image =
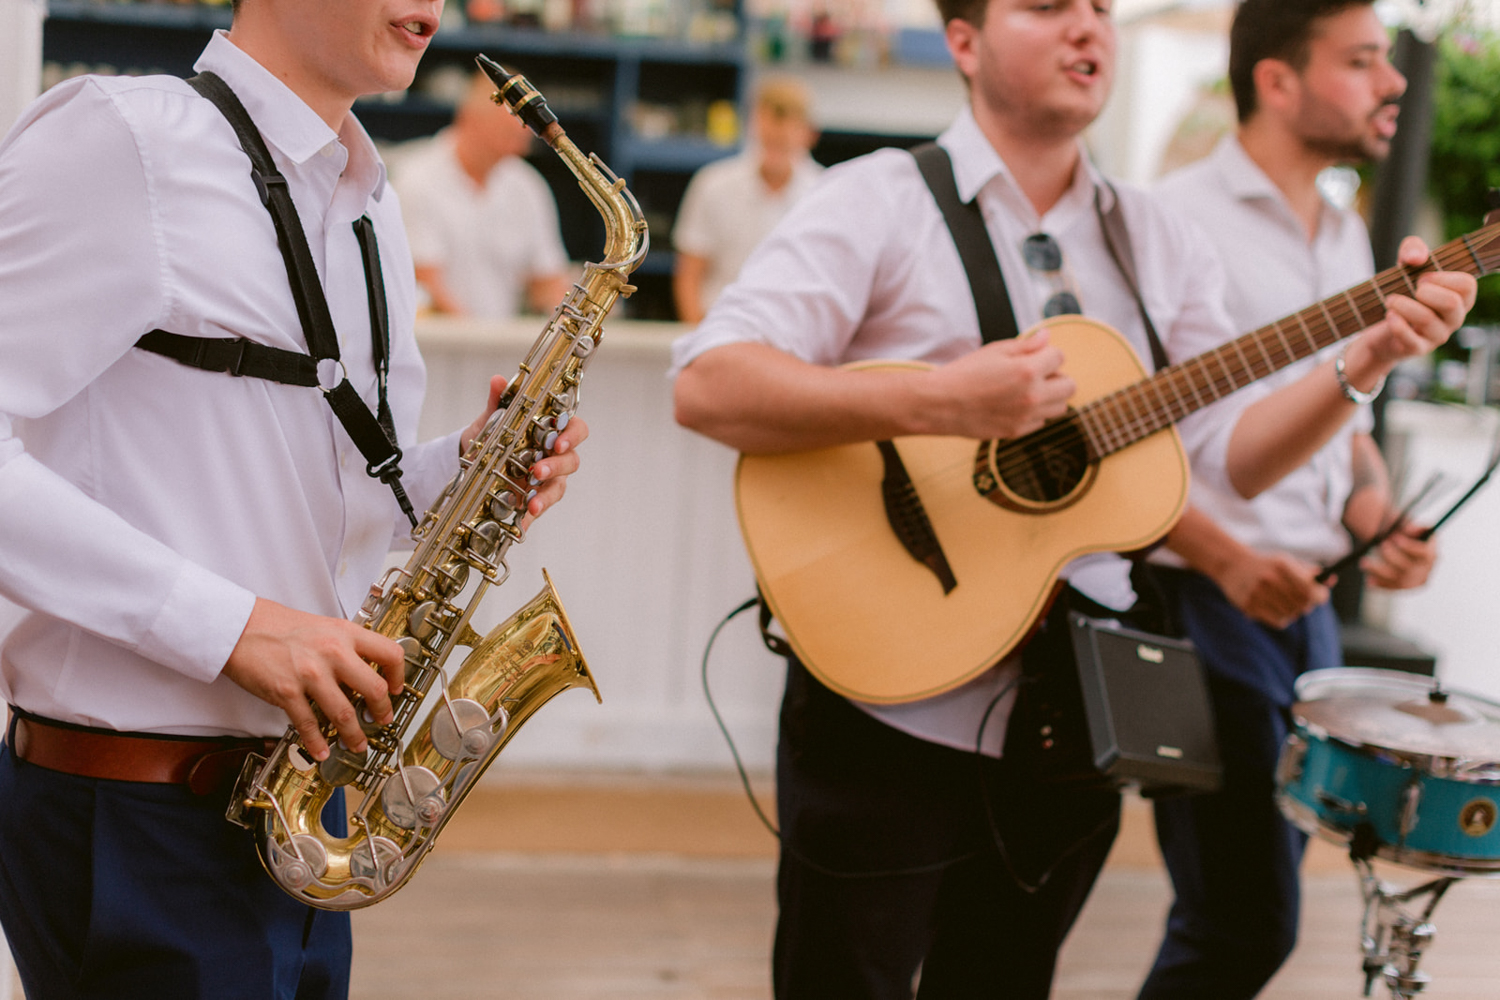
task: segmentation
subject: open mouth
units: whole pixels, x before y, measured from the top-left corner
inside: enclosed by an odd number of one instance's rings
[[[398,23],[397,27],[419,38],[426,38],[435,33],[436,27],[434,23],[420,19],[412,19],[407,21]]]
[[[1099,72],[1099,66],[1096,61],[1088,59],[1081,59],[1072,63],[1067,67],[1070,72],[1086,77],[1091,77],[1095,75]]]

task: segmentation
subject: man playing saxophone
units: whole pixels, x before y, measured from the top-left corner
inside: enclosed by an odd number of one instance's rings
[[[402,685],[403,650],[394,642],[350,622],[392,543],[408,531],[398,491],[420,512],[437,496],[505,388],[498,377],[475,424],[432,442],[414,443],[425,373],[413,339],[413,272],[398,207],[373,144],[350,111],[357,96],[406,88],[442,14],[443,0],[237,0],[231,29],[215,34],[196,66],[227,83],[271,151],[277,176],[255,175],[225,114],[181,80],[80,78],[53,89],[31,106],[0,147],[0,594],[29,611],[0,649],[0,691],[15,710],[0,757],[0,917],[29,997],[345,997],[351,936],[347,914],[314,911],[286,895],[263,873],[250,836],[223,819],[237,760],[294,724],[309,754],[328,757],[320,716],[356,754],[367,745],[354,702],[383,724]],[[272,379],[262,361],[308,356],[314,339],[305,325],[266,205],[289,189],[337,342],[316,364],[316,386]],[[535,517],[561,497],[588,427],[575,419],[531,470],[536,486],[525,507]],[[388,458],[374,463],[324,394],[364,407],[365,426],[384,426]]]

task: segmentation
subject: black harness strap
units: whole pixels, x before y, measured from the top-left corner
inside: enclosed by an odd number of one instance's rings
[[[136,346],[199,369],[260,378],[288,385],[322,388],[318,376],[319,361],[341,361],[337,335],[286,177],[281,174],[253,121],[231,88],[212,72],[204,72],[186,81],[223,113],[251,162],[251,176],[261,200],[272,217],[298,315],[310,353],[305,355],[238,338],[198,338],[155,329],[138,340]],[[366,460],[368,475],[388,484],[414,529],[418,520],[401,483],[400,457],[386,394],[389,362],[389,322],[374,230],[367,216],[354,222],[365,270],[371,323],[372,353],[378,377],[378,416],[371,411],[344,374],[337,386],[322,390],[334,414]]]
[[[938,143],[928,142],[913,148],[911,152],[946,221],[968,277],[978,316],[982,340],[986,343],[1018,336],[1019,330],[1003,275],[977,200],[963,203],[958,192],[949,154]]]

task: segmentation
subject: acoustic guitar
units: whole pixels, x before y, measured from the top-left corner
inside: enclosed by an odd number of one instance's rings
[[[1003,659],[1025,640],[1054,595],[1063,566],[1084,553],[1135,551],[1160,539],[1173,527],[1188,501],[1189,467],[1173,423],[1199,409],[1369,326],[1384,317],[1388,294],[1414,294],[1417,274],[1433,268],[1482,275],[1500,268],[1500,215],[1491,212],[1485,227],[1437,248],[1422,268],[1399,266],[1303,310],[1148,377],[1132,347],[1111,327],[1079,316],[1056,317],[1041,324],[1065,356],[1064,370],[1078,385],[1068,414],[1033,433],[1016,439],[978,441],[952,437],[910,437],[783,454],[741,456],[735,480],[739,523],[762,594],[800,660],[828,687],[857,700],[892,704],[926,698],[956,688]],[[911,362],[872,362],[867,365],[922,366]]]

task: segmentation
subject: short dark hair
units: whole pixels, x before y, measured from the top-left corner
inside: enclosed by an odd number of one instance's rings
[[[982,27],[989,0],[934,0],[944,26],[953,19],[962,19],[977,27]]]
[[[1253,74],[1255,66],[1264,59],[1271,58],[1285,62],[1299,71],[1306,66],[1316,22],[1351,7],[1370,5],[1375,0],[1242,0],[1235,14],[1230,34],[1229,78],[1240,123],[1246,122],[1258,108]]]

